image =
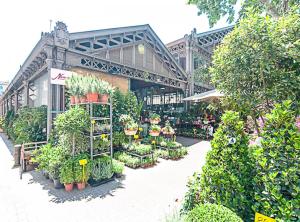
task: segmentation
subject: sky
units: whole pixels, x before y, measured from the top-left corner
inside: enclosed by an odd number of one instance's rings
[[[180,38],[189,33],[195,27],[199,33],[209,30],[208,20],[205,15],[201,16],[197,16],[197,7],[194,5],[188,5],[186,0],[85,0],[78,1],[66,0],[9,0],[0,2],[0,25],[1,29],[0,38],[1,45],[0,64],[1,69],[0,74],[0,81],[11,80],[17,72],[33,48],[40,38],[42,32],[49,32],[50,28],[50,20],[52,20],[52,30],[56,21],[62,21],[66,23],[69,32],[75,32],[127,26],[149,24],[164,43],[167,43]],[[220,28],[228,25],[224,17],[214,28]]]

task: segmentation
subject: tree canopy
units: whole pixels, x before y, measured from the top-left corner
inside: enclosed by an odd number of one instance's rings
[[[239,25],[229,34],[224,39],[223,43],[214,51],[212,66],[210,70],[214,84],[219,89],[229,96],[233,101],[246,107],[257,115],[259,113],[257,108],[266,107],[268,110],[274,102],[279,102],[286,99],[290,99],[294,101],[299,101],[300,97],[300,18],[299,13],[292,13],[277,20],[272,19],[268,16],[264,16],[257,14],[249,14],[247,18],[240,21]]]
[[[254,8],[252,9],[258,13],[265,12],[269,15],[277,18],[282,15],[289,11],[290,8],[300,3],[300,0],[245,0],[240,3],[240,1],[234,0],[216,0],[212,1],[202,0],[189,0],[187,3],[196,5],[198,9],[198,15],[204,14],[208,16],[209,22],[210,27],[214,26],[223,16],[228,16],[227,21],[231,24],[234,20],[236,12],[235,6],[241,3],[241,8],[239,12],[240,18],[247,16],[246,12],[249,7]]]

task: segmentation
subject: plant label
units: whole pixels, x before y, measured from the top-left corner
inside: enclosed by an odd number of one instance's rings
[[[259,213],[255,213],[255,222],[275,222],[275,219],[271,218]]]
[[[83,160],[79,160],[79,164],[82,165],[82,166],[87,164],[87,159],[81,159]]]

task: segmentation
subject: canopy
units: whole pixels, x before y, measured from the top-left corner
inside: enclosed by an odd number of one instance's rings
[[[194,101],[192,102],[208,101],[213,99],[217,99],[224,96],[224,94],[216,90],[212,90],[199,94],[197,94],[193,96],[188,97],[183,99],[183,101]]]

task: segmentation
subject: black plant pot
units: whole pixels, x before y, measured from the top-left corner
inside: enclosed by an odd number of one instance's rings
[[[59,179],[53,179],[54,184],[54,188],[56,189],[60,189],[64,188],[64,185],[60,183]]]

